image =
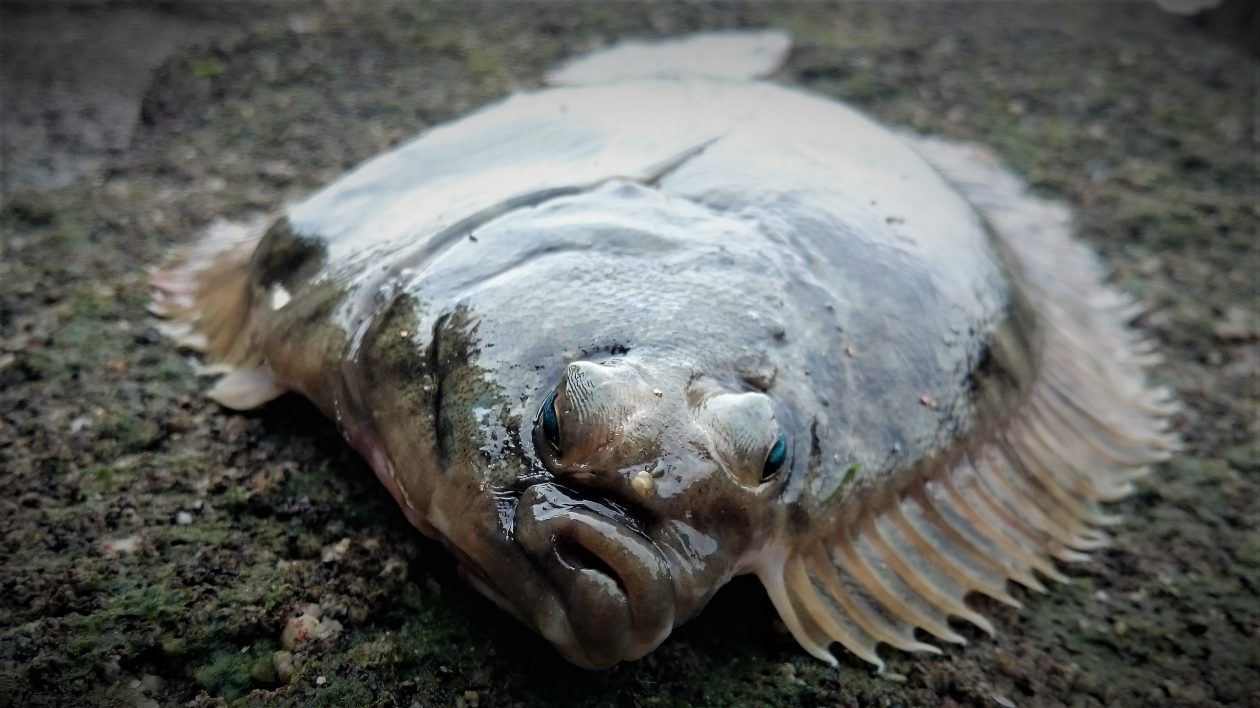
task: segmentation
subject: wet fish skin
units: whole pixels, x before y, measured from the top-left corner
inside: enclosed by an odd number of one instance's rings
[[[1164,401],[1142,383],[1138,349],[1087,254],[1074,251],[1063,220],[978,156],[893,134],[843,105],[765,83],[729,77],[635,78],[516,95],[372,159],[263,227],[214,232],[158,274],[156,309],[228,372],[211,393],[230,407],[253,407],[287,389],[301,393],[335,419],[417,527],[450,547],[473,585],[549,640],[572,662],[595,669],[643,656],[700,609],[734,574],[757,573],[801,646],[829,662],[832,640],[881,667],[874,643],[930,651],[912,636],[916,625],[954,642],[946,614],[988,623],[961,603],[972,589],[1004,597],[1006,577],[1035,585],[1031,570],[1057,574],[1047,552],[1066,560],[1093,541],[1094,501],[1122,494],[1127,475],[1166,453]],[[1061,416],[1066,405],[1094,405],[1102,418],[1121,420],[1094,438]],[[1115,345],[1105,361],[1075,344],[1080,332]],[[1112,370],[1107,383],[1091,379],[1090,368]],[[1109,403],[1089,390],[1116,387]]]

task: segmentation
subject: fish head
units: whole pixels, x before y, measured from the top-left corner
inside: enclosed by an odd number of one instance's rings
[[[400,501],[416,525],[441,539],[452,550],[473,586],[552,642],[573,663],[595,669],[642,657],[701,609],[730,577],[755,570],[758,558],[779,540],[790,510],[783,493],[809,457],[809,436],[793,432],[791,372],[801,368],[784,340],[778,280],[744,278],[767,267],[763,251],[729,235],[749,225],[634,184],[620,184],[510,213],[450,246],[405,285],[394,312],[377,312],[375,327],[346,365],[364,379],[358,388],[397,473]]]
[[[484,350],[447,353],[448,342],[477,340],[475,324],[453,337],[449,321],[438,352],[424,355],[437,363],[439,397],[424,404],[436,408],[441,477],[425,476],[427,488],[411,497],[429,500],[424,520],[457,555],[466,578],[484,594],[550,640],[570,662],[594,669],[642,657],[665,640],[673,628],[695,615],[730,577],[743,572],[782,526],[784,510],[778,495],[794,461],[793,435],[787,409],[766,392],[740,380],[723,381],[701,373],[684,358],[639,352],[573,360],[545,372],[517,366],[494,376],[479,366]],[[415,420],[403,411],[389,420]]]
[[[731,578],[778,524],[776,493],[791,460],[790,430],[783,410],[764,392],[727,386],[697,374],[682,362],[631,357],[568,363],[555,387],[543,396],[531,428],[534,454],[549,474],[549,481],[526,488],[515,516],[515,537],[565,595],[571,616],[592,631],[572,636],[588,652],[619,651],[624,659],[637,658],[659,644],[674,626],[697,613],[717,589]]]

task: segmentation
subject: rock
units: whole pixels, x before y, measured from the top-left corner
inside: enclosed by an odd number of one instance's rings
[[[281,638],[282,645],[289,650],[293,650],[299,645],[308,641],[317,632],[320,623],[317,618],[307,614],[303,614],[296,617],[290,618],[286,623]]]
[[[135,552],[139,549],[140,543],[140,538],[136,535],[127,536],[127,537],[108,539],[104,539],[101,543],[107,555],[113,556],[130,554]]]
[[[309,604],[299,610],[299,614],[288,619],[282,632],[281,640],[282,644],[286,649],[291,651],[310,641],[330,641],[336,638],[343,630],[342,624],[337,620],[330,618],[321,618],[322,610],[318,604]]]
[[[274,663],[274,658],[270,661],[264,658],[255,661],[250,670],[250,675],[255,682],[266,684],[274,683],[278,677]]]
[[[139,682],[139,687],[147,694],[151,696],[157,695],[164,689],[166,682],[162,677],[152,674],[143,674]]]
[[[405,580],[408,572],[408,565],[406,561],[396,557],[390,557],[386,562],[380,574],[381,578],[387,581],[398,582]]]
[[[347,553],[351,544],[351,539],[347,537],[342,539],[335,544],[323,547],[321,557],[323,563],[327,563],[340,561]]]
[[[296,668],[294,655],[289,651],[278,651],[274,653],[272,658],[275,671],[278,680],[284,683],[289,683],[296,672]]]
[[[1245,308],[1238,306],[1231,306],[1225,310],[1223,319],[1214,326],[1213,331],[1217,339],[1224,342],[1244,342],[1256,340],[1260,333],[1260,329],[1251,313]]]

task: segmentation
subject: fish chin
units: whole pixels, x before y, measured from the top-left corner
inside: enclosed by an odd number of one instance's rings
[[[606,668],[620,661],[640,658],[664,641],[675,624],[675,600],[670,566],[658,548],[637,527],[635,522],[611,505],[583,499],[553,483],[541,483],[525,489],[516,512],[514,530],[516,541],[548,579],[564,611],[567,628],[537,626],[571,662],[590,668]]]

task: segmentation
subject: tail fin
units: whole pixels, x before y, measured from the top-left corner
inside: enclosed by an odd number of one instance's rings
[[[548,84],[574,86],[607,84],[626,80],[656,78],[708,78],[738,80],[762,77],[773,73],[783,64],[791,47],[791,38],[785,31],[756,30],[707,32],[654,41],[625,41],[608,48],[573,59],[548,74]]]
[[[253,342],[251,319],[253,295],[250,279],[250,259],[265,230],[266,220],[258,219],[250,222],[221,222],[211,226],[197,242],[175,250],[163,265],[152,273],[150,281],[155,290],[149,311],[163,320],[158,329],[182,346],[204,353],[209,361],[200,373],[222,376],[207,395],[228,408],[242,410],[256,407],[280,395],[285,389],[277,384]]]

